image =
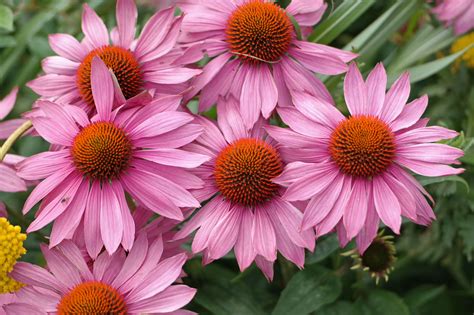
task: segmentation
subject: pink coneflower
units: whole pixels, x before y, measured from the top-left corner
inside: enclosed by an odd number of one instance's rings
[[[24,181],[16,175],[16,172],[13,166],[24,158],[16,155],[9,154],[5,156],[4,161],[0,161],[0,191],[7,192],[11,192],[26,191],[26,185]],[[17,98],[18,88],[14,88],[3,100],[0,100],[0,121],[4,119],[10,113],[14,106]],[[13,119],[0,122],[0,140],[3,140],[9,137],[25,120],[20,118],[21,119]]]
[[[186,97],[192,97],[202,90],[199,102],[199,111],[205,111],[216,102],[219,96],[225,96],[230,93],[240,100],[240,111],[247,127],[251,128],[261,114],[266,118],[270,116],[276,106],[292,106],[291,95],[297,91],[306,91],[311,94],[332,102],[330,95],[323,83],[313,73],[332,75],[347,72],[347,62],[355,58],[356,54],[319,44],[298,40],[291,20],[291,16],[303,26],[314,25],[320,18],[326,6],[322,0],[293,0],[285,10],[277,4],[266,0],[220,0],[216,1],[182,0],[178,4],[186,13],[183,22],[183,35],[180,39],[188,49],[179,61],[183,63],[195,62],[201,58],[204,53],[213,58],[203,69],[203,73],[192,81],[192,89]]]
[[[443,23],[447,26],[454,26],[454,30],[457,35],[462,34],[474,29],[474,0],[440,0],[442,1],[437,1],[438,5],[432,10]]]
[[[318,237],[337,228],[342,245],[357,235],[358,249],[363,252],[375,237],[380,220],[398,234],[400,230],[402,215],[419,224],[427,225],[436,217],[423,195],[430,196],[406,169],[425,176],[440,176],[458,174],[464,169],[456,169],[446,165],[454,163],[463,155],[462,150],[434,142],[455,137],[458,133],[441,127],[426,127],[427,120],[420,118],[427,106],[428,99],[425,95],[406,105],[410,91],[409,74],[403,74],[385,95],[387,78],[383,65],[379,63],[364,81],[356,65],[352,63],[344,83],[345,100],[351,116],[347,119],[332,105],[306,94],[301,94],[295,97],[296,110],[289,108],[279,110],[282,120],[293,130],[267,126],[268,133],[296,156],[275,182],[288,187],[283,199],[290,201],[309,200],[303,219],[303,231],[314,226]]]
[[[205,182],[204,188],[194,193],[202,200],[212,199],[177,233],[176,239],[188,235],[198,228],[192,244],[193,253],[204,252],[203,263],[208,263],[223,256],[233,248],[240,268],[244,271],[254,260],[269,280],[273,277],[273,264],[277,256],[277,251],[300,267],[304,265],[304,248],[314,249],[314,235],[312,231],[300,233],[299,229],[303,215],[298,209],[280,197],[281,193],[280,186],[272,183],[272,179],[278,176],[283,169],[284,163],[275,144],[262,129],[263,122],[259,121],[255,127],[249,131],[238,111],[238,103],[231,97],[228,101],[219,100],[218,113],[218,125],[204,118],[199,118],[206,131],[196,140],[198,144],[192,144],[186,147],[197,153],[210,155],[213,159],[194,170]]]
[[[52,250],[42,246],[43,253],[46,260],[48,270],[28,263],[18,263],[12,275],[17,280],[27,285],[17,295],[17,300],[13,303],[3,306],[8,314],[123,314],[164,313],[174,312],[189,303],[197,291],[185,285],[172,285],[179,277],[186,258],[185,254],[177,255],[166,259],[162,259],[163,245],[161,238],[149,244],[145,233],[138,236],[137,241],[127,256],[122,249],[110,256],[105,251],[95,260],[92,267],[88,267],[77,246],[69,241],[65,241]]]
[[[82,18],[82,29],[85,36],[83,41],[79,42],[73,37],[67,34],[54,34],[49,37],[50,46],[59,56],[48,57],[43,60],[43,69],[46,74],[30,82],[28,86],[41,96],[55,100],[61,103],[76,104],[93,107],[93,99],[91,87],[91,64],[94,57],[100,57],[114,74],[125,99],[129,99],[148,89],[156,89],[159,94],[177,94],[176,85],[187,81],[202,71],[195,69],[189,69],[172,63],[177,56],[172,50],[178,38],[183,17],[174,17],[174,7],[155,13],[145,25],[139,37],[135,39],[137,15],[137,9],[133,0],[118,0],[116,11],[117,27],[113,29],[110,35],[102,19],[85,3]]]
[[[201,126],[189,123],[195,118],[187,113],[176,111],[180,104],[181,97],[173,96],[157,99],[145,106],[128,108],[123,107],[113,111],[114,89],[111,76],[104,63],[97,57],[92,62],[92,92],[98,115],[89,120],[83,110],[75,106],[62,106],[46,101],[39,101],[40,114],[32,115],[32,122],[38,133],[49,142],[60,147],[57,151],[44,152],[26,159],[18,165],[18,174],[26,179],[46,179],[33,190],[22,209],[26,214],[38,201],[43,200],[36,218],[29,227],[28,232],[37,231],[54,220],[50,243],[53,247],[76,229],[82,219],[86,244],[89,254],[95,258],[104,244],[109,253],[113,253],[121,243],[128,250],[133,243],[135,228],[125,195],[125,191],[147,208],[161,215],[178,220],[184,220],[180,207],[199,207],[199,203],[188,190],[186,180],[188,171],[208,160],[207,156],[185,151],[178,148],[193,141],[203,131]]]

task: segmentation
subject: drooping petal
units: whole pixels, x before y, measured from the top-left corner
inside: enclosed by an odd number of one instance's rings
[[[401,209],[400,204],[397,198],[391,189],[388,185],[384,180],[382,176],[378,176],[373,179],[373,192],[375,207],[379,217],[394,233],[399,234],[400,230],[401,222]]]

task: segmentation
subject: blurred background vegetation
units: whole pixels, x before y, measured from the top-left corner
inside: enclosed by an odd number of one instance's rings
[[[439,179],[419,178],[436,200],[435,210],[438,219],[428,229],[405,221],[400,236],[395,237],[397,262],[388,282],[382,281],[378,285],[363,271],[349,269],[355,262],[349,257],[344,257],[340,254],[354,247],[352,243],[340,250],[334,234],[318,240],[315,253],[308,253],[305,270],[301,271],[281,259],[275,266],[275,280],[269,284],[255,266],[240,274],[232,254],[203,268],[199,256],[188,262],[185,268],[189,276],[185,281],[199,290],[190,308],[203,314],[375,314],[474,314],[474,192],[469,188],[474,186],[473,166],[474,162],[474,70],[458,59],[467,49],[456,52],[450,48],[457,39],[450,29],[446,29],[429,13],[430,5],[423,0],[378,1],[372,0],[329,1],[327,13],[309,38],[314,41],[356,51],[360,54],[359,64],[367,73],[378,61],[383,61],[392,82],[402,71],[409,70],[413,81],[411,99],[426,93],[431,97],[426,117],[430,117],[430,123],[461,131],[461,135],[449,143],[466,151],[463,161],[466,171],[463,175]],[[71,0],[0,0],[0,99],[16,86],[20,86],[20,91],[16,107],[9,117],[16,117],[30,109],[37,96],[23,85],[41,73],[41,59],[53,54],[48,44],[48,33],[68,33],[81,38],[80,21],[83,2]],[[7,204],[12,221],[25,229],[32,217],[23,218],[20,212],[28,193],[7,194],[0,192],[0,199]],[[46,150],[46,144],[38,138],[24,137],[13,148],[14,153],[27,156]],[[43,263],[38,247],[50,231],[44,230],[29,236],[27,243],[28,253],[24,259],[39,264]],[[93,0],[87,2],[101,15],[109,27],[115,24],[115,0]],[[343,75],[323,79],[340,106],[344,108],[341,86]],[[156,10],[150,3],[160,3],[156,1],[138,1],[140,27]],[[284,6],[290,1],[281,1]]]

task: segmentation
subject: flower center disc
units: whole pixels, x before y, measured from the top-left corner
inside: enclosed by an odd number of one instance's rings
[[[378,273],[382,273],[390,268],[394,261],[393,251],[384,242],[379,240],[375,240],[367,249],[361,257],[363,266],[369,268],[370,272]]]
[[[125,302],[121,294],[111,286],[97,281],[90,281],[78,285],[62,298],[58,306],[58,315],[75,314],[123,314],[123,315],[127,314],[127,310]]]
[[[243,60],[251,63],[266,62],[274,62],[279,60],[288,50],[291,42],[293,27],[291,21],[283,9],[274,3],[264,2],[261,0],[255,0],[240,6],[233,12],[228,21],[226,32],[231,51]]]
[[[281,174],[283,167],[279,154],[272,146],[261,140],[257,139],[241,139],[226,147],[217,157],[214,174],[216,181],[218,187],[223,196],[233,202],[248,206],[259,204],[271,198],[276,192],[279,186],[270,180]]]
[[[395,155],[395,148],[394,135],[386,124],[378,118],[371,116],[353,116],[339,124],[332,134],[329,148],[333,159],[342,171],[350,175],[370,178],[386,170],[391,164]]]
[[[104,180],[116,178],[120,173],[128,167],[132,152],[132,145],[124,131],[110,122],[96,122],[87,126],[75,137],[71,151],[75,166],[83,173],[91,178]]]
[[[91,64],[94,57],[97,56],[101,58],[108,68],[112,70],[119,84],[125,98],[128,99],[140,93],[143,87],[143,76],[138,62],[130,51],[120,47],[112,46],[104,46],[93,50],[86,56],[77,71],[77,85],[80,93],[83,98],[89,105],[93,106],[94,104],[91,87]]]
[[[23,242],[26,238],[26,234],[21,233],[21,227],[11,225],[6,218],[0,217],[0,294],[11,293],[15,292],[21,288],[22,284],[11,278],[8,274],[13,270],[14,266],[19,258],[26,253],[26,249],[23,246]]]

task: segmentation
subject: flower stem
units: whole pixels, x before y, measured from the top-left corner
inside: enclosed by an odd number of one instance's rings
[[[16,141],[26,132],[32,127],[32,123],[30,120],[26,121],[8,137],[5,142],[0,148],[0,163],[4,159],[7,153]]]

